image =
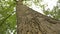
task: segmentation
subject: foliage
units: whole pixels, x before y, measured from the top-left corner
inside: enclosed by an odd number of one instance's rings
[[[16,30],[16,26],[15,28],[16,24],[16,14],[14,13],[16,13],[15,9],[16,5],[16,1],[14,0],[0,0],[0,34],[10,34],[9,30],[10,32],[10,29],[12,33],[13,30]]]
[[[60,20],[60,8],[59,3],[58,1],[57,6],[54,6],[53,10],[46,10],[43,12],[47,15],[50,15],[50,17]],[[47,12],[48,12],[48,13],[47,14]]]
[[[16,34],[16,0],[0,0],[0,34],[12,34],[10,33]],[[53,10],[47,9],[49,10],[45,10],[45,5],[41,5],[42,0],[24,0],[24,4],[30,6],[31,6],[33,2],[36,6],[40,6],[42,8],[45,15],[50,15],[48,16],[52,17],[56,19],[60,19],[60,4],[59,6],[60,2],[59,3],[60,0],[58,1],[57,6],[55,6]],[[29,4],[29,2],[30,2],[30,3]]]

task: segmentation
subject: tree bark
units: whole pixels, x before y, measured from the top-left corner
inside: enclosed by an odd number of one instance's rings
[[[48,17],[42,14],[37,12],[38,11],[31,10],[33,9],[26,7],[28,6],[23,5],[21,1],[18,1],[17,4],[17,34],[60,34],[60,21],[58,20],[56,20],[50,17]]]

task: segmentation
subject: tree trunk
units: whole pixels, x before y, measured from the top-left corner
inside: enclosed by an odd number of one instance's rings
[[[31,10],[33,9],[26,7],[28,6],[23,5],[21,1],[18,1],[17,4],[17,34],[60,34],[60,21],[54,19],[41,14],[41,13],[36,12],[38,11]]]

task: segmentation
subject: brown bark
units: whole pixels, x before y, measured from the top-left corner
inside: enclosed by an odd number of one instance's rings
[[[22,4],[21,4],[20,0],[17,4],[17,34],[60,34],[60,21],[54,19],[46,16],[33,10],[30,8],[29,8],[26,6]]]

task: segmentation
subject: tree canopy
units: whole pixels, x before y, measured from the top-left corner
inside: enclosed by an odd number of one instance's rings
[[[12,33],[16,34],[16,27],[17,27],[16,22],[17,20],[16,20],[16,0],[0,0],[0,34],[11,34]],[[60,0],[58,0],[56,6],[54,6],[54,8],[51,10],[49,8],[46,11],[45,8],[46,6],[49,6],[47,4],[39,4],[44,1],[43,0],[23,0],[23,4],[29,6],[29,7],[32,6],[32,3],[34,3],[37,6],[41,7],[41,8],[44,14],[48,16],[49,15],[50,17],[60,20]],[[30,1],[31,1],[31,2]],[[29,2],[30,2],[30,3]]]
[[[16,13],[15,15],[16,11],[16,1],[14,0],[0,0],[0,34],[10,34],[14,31],[15,33],[16,29]]]

